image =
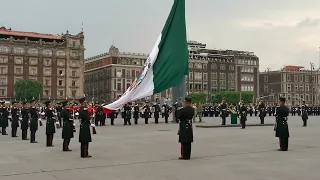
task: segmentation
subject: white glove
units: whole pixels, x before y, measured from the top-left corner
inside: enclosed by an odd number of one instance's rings
[[[91,127],[95,127],[95,124],[91,124]]]

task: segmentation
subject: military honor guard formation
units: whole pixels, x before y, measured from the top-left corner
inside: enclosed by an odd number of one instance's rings
[[[11,102],[11,106],[8,106],[3,100],[0,104],[0,126],[2,135],[7,135],[7,128],[10,120],[11,124],[11,135],[13,138],[17,137],[18,126],[21,127],[22,140],[28,140],[28,129],[30,132],[30,143],[38,143],[36,140],[36,133],[39,127],[45,124],[46,142],[46,147],[53,147],[53,139],[57,129],[62,128],[62,151],[70,152],[69,145],[76,131],[75,120],[79,120],[80,124],[79,135],[79,140],[82,158],[90,158],[89,151],[89,144],[92,140],[91,134],[96,134],[96,126],[106,126],[106,120],[110,117],[110,125],[113,126],[116,118],[120,113],[123,120],[123,126],[130,125],[133,117],[135,126],[139,124],[139,118],[144,118],[144,124],[149,124],[149,119],[153,116],[155,120],[154,124],[158,124],[161,116],[164,118],[164,123],[169,123],[169,119],[170,115],[174,114],[175,120],[179,125],[178,135],[181,146],[181,157],[178,159],[188,160],[191,156],[191,144],[193,141],[193,127],[192,123],[196,121],[197,116],[202,123],[202,117],[221,117],[221,126],[226,125],[226,118],[231,114],[235,114],[239,118],[242,130],[246,128],[247,117],[253,114],[258,115],[260,119],[260,123],[264,125],[264,119],[267,115],[275,117],[275,136],[279,138],[280,151],[287,151],[288,147],[289,131],[287,121],[290,112],[289,108],[285,106],[285,98],[280,97],[276,107],[266,107],[261,101],[255,110],[250,105],[240,102],[236,105],[230,105],[224,100],[218,105],[213,106],[209,105],[203,106],[200,104],[192,104],[192,97],[186,96],[183,107],[176,102],[172,107],[167,104],[154,103],[152,106],[147,102],[143,104],[135,103],[130,103],[126,104],[120,109],[107,114],[104,111],[103,104],[97,102],[87,103],[85,96],[77,101],[79,103],[69,102],[66,100],[55,104],[49,100],[42,103],[36,103],[35,100],[20,102],[15,101]],[[298,108],[291,108],[292,115],[298,114],[302,119],[304,128],[307,125],[308,115],[319,115],[315,112],[303,102],[302,106]]]

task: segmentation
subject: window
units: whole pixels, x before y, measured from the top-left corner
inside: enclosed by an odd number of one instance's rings
[[[314,75],[312,77],[312,82],[315,83],[316,81],[315,82],[316,79]]]
[[[51,66],[51,59],[44,59],[43,62],[45,66]]]
[[[62,80],[58,80],[58,86],[64,86],[64,81]]]
[[[76,71],[74,71],[76,70],[72,71],[72,77],[76,77],[77,75]]]
[[[14,54],[22,54],[26,51],[23,50],[25,49],[20,47],[15,47],[14,50]]]
[[[30,75],[37,75],[37,68],[35,67],[30,67],[29,72]]]
[[[77,65],[76,61],[72,61],[71,64],[72,67],[77,67]]]
[[[76,86],[76,81],[74,80],[72,80],[71,86],[74,87]]]
[[[309,92],[310,88],[309,90],[309,85],[305,85],[305,91],[308,92]]]
[[[203,67],[204,70],[207,70],[207,64],[204,64]]]
[[[234,87],[235,83],[234,81],[229,81],[228,84],[229,87]]]
[[[226,77],[225,78],[225,73],[220,73],[220,79],[225,79]]]
[[[8,57],[6,56],[0,56],[0,63],[7,63],[8,61]]]
[[[226,81],[224,80],[220,80],[220,86],[226,86]]]
[[[118,82],[117,85],[117,90],[120,91],[121,91],[121,82]]]
[[[202,69],[202,64],[198,63],[195,63],[194,66],[195,69]]]
[[[31,55],[38,55],[39,53],[38,49],[32,48],[30,49],[28,49],[28,54]]]
[[[309,94],[306,94],[305,96],[305,100],[308,101],[309,101]]]
[[[79,53],[75,51],[74,50],[71,54],[72,57],[76,57],[79,56]]]
[[[211,86],[217,86],[218,84],[217,85],[217,80],[211,80]]]
[[[49,79],[45,79],[44,81],[44,85],[47,86],[51,86],[51,80]]]
[[[291,76],[289,75],[287,75],[287,81],[290,82],[291,80]]]
[[[76,97],[76,90],[72,90],[72,97]]]
[[[42,54],[45,56],[52,56],[52,50],[43,50]]]
[[[229,73],[228,76],[228,80],[234,80],[235,78],[234,74],[233,73]]]
[[[194,79],[197,80],[202,80],[202,73],[200,72],[194,72],[194,77],[195,75]]]
[[[264,78],[264,82],[268,82],[268,75],[265,75]]]
[[[130,73],[131,75],[130,71],[126,71],[126,78],[130,78]]]
[[[7,78],[5,77],[0,77],[0,85],[7,85]]]
[[[297,82],[298,80],[298,75],[294,75],[294,81]]]
[[[193,63],[190,62],[189,65],[189,69],[192,69],[193,67]]]
[[[7,67],[6,66],[2,66],[1,68],[0,66],[0,74],[7,74]]]
[[[303,75],[300,75],[300,82],[303,82]]]
[[[287,84],[287,92],[291,92],[291,84]]]
[[[65,51],[60,50],[56,52],[56,56],[58,56],[62,57],[66,55]]]
[[[37,65],[38,62],[36,61],[39,59],[35,58],[29,58],[29,64],[32,65]]]
[[[50,90],[44,90],[45,93],[44,94],[45,96],[49,96],[50,94]]]
[[[58,90],[58,95],[62,97],[64,96],[64,91],[62,90]]]
[[[305,75],[305,82],[309,82],[309,76],[307,75]]]
[[[44,71],[44,75],[47,76],[51,76],[51,68],[45,68]]]
[[[300,84],[300,92],[303,92],[304,90],[304,85],[302,84]]]
[[[9,47],[5,46],[0,46],[0,52],[3,53],[9,53],[10,51]]]
[[[217,79],[217,72],[211,72],[211,79]]]
[[[64,70],[58,70],[58,75],[63,76],[64,76]]]
[[[14,57],[14,63],[17,64],[22,64],[23,62],[23,57]]]
[[[264,85],[264,92],[267,93],[268,93],[268,86],[266,85]]]
[[[203,81],[207,81],[207,73],[203,73]]]
[[[6,96],[6,89],[0,89],[0,96]]]
[[[229,65],[229,70],[234,71],[234,65]]]
[[[217,64],[213,63],[211,65],[211,69],[217,69]]]
[[[16,74],[23,74],[23,70],[22,72],[23,67],[15,67],[14,72]]]
[[[225,70],[225,64],[220,64],[220,68],[221,70]]]
[[[65,65],[65,61],[60,59],[60,60],[57,61],[57,65],[61,67],[64,67]]]
[[[193,72],[189,72],[189,79],[192,80],[193,78]]]
[[[17,81],[24,79],[21,77],[15,77],[14,81],[14,85]]]
[[[299,91],[299,87],[298,84],[295,84],[295,92],[298,92]]]

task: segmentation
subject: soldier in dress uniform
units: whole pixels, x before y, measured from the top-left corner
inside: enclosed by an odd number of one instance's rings
[[[35,141],[35,136],[36,132],[38,129],[38,114],[34,100],[34,99],[30,101],[30,105],[31,107],[29,109],[29,113],[31,117],[30,122],[30,142],[33,143],[37,143],[37,141]]]
[[[155,104],[154,107],[153,105],[154,111],[155,124],[158,124],[159,122],[160,113],[161,113],[160,103],[157,103],[159,104]]]
[[[125,116],[125,121],[124,125],[128,125],[127,124],[131,125],[132,110],[131,105],[132,104],[126,104],[124,107],[125,114],[124,112]]]
[[[305,102],[304,100],[301,107],[302,111],[302,112],[301,116],[303,121],[303,127],[306,127],[307,126],[308,114],[308,108],[305,103]]]
[[[138,124],[139,114],[139,107],[137,103],[134,107],[133,113],[134,123],[135,124],[137,125]]]
[[[246,125],[248,110],[244,103],[241,103],[241,106],[239,110],[240,116],[240,122],[242,126],[242,129],[245,129]]]
[[[144,109],[143,115],[145,119],[145,124],[148,124],[148,120],[150,115],[150,108],[148,104],[146,104],[143,109]],[[146,103],[148,103],[147,101]]]
[[[12,130],[11,131],[11,136],[14,137],[18,137],[17,134],[17,130],[19,126],[19,114],[17,106],[17,102],[15,101],[13,101],[12,104],[11,114],[12,118],[11,125]]]
[[[62,108],[61,115],[60,113],[63,123],[62,131],[63,147],[63,151],[72,151],[69,149],[70,139],[74,137],[74,133],[73,129],[74,129],[73,121],[71,119],[70,121],[71,114],[70,110],[67,108],[69,108],[68,101],[64,101],[63,103],[62,101]]]
[[[287,151],[288,149],[289,130],[287,122],[287,117],[289,114],[289,110],[285,105],[285,100],[287,100],[283,97],[280,97],[279,100],[279,105],[280,105],[276,112],[276,120],[275,127],[276,137],[279,137],[279,141],[280,147],[279,151]]]
[[[22,136],[22,140],[30,140],[27,137],[27,133],[29,126],[29,110],[28,103],[29,102],[25,101],[21,104],[23,104],[23,106],[21,110],[21,114],[22,118],[21,123]]]
[[[100,126],[104,126],[105,124],[105,120],[104,122],[105,117],[104,115],[102,106],[97,102],[96,101],[97,112],[96,110],[95,119],[96,125],[97,127],[99,122],[100,124]]]
[[[165,103],[163,106],[164,113],[162,114],[164,114],[165,122],[166,123],[168,123],[168,119],[170,112],[170,107]]]
[[[55,133],[55,125],[54,112],[53,114],[54,109],[52,108],[51,101],[46,101],[44,103],[46,107],[45,111],[46,121],[46,146],[49,147],[53,147],[53,137]]]
[[[259,111],[259,113],[260,123],[263,124],[264,124],[264,120],[266,115],[265,106],[266,105],[262,102],[261,101],[258,107]]]
[[[191,144],[193,141],[193,136],[192,119],[195,114],[195,110],[192,108],[191,103],[191,97],[187,96],[185,99],[185,107],[179,110],[178,117],[179,115],[179,128],[178,133],[179,137],[179,141],[181,144],[181,157],[179,157],[179,159],[184,160],[189,160],[191,155]]]
[[[80,99],[79,100],[79,104],[80,102],[81,106],[79,110],[80,125],[79,136],[79,141],[81,144],[81,157],[84,158],[89,158],[91,157],[88,152],[89,144],[91,142],[92,142],[91,136],[90,125],[91,125],[90,121],[90,117],[88,112],[86,98],[84,97]]]
[[[8,126],[9,125],[8,120],[8,111],[5,106],[5,101],[1,101],[0,104],[1,104],[0,113],[0,125],[2,129],[1,132],[2,130],[2,135],[8,135],[6,131],[6,129]]]
[[[109,114],[108,115],[111,120],[111,124],[113,127],[114,123],[114,120],[116,116],[116,113],[117,112],[113,111]]]
[[[225,100],[222,100],[222,102],[220,106],[221,113],[220,117],[221,115],[222,120],[222,124],[220,125],[226,125],[226,117],[228,116],[227,107],[227,103],[226,105]]]

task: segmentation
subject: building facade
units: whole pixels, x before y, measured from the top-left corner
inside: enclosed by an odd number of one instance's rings
[[[268,70],[260,73],[260,99],[270,104],[278,103],[278,97],[281,96],[288,98],[286,102],[289,106],[296,105],[301,105],[302,101],[306,101],[307,104],[312,105],[319,105],[319,93],[320,75],[319,70],[314,70],[312,66],[312,70],[307,70],[300,66],[286,66],[280,70],[272,71]]]
[[[15,94],[14,89],[14,85],[18,80],[27,79],[32,79],[36,80],[44,85],[43,92],[40,96],[41,98],[46,99],[50,98],[53,99],[78,98],[84,95],[83,89],[84,53],[84,38],[83,33],[72,35],[68,33],[61,35],[44,34],[32,32],[15,31],[1,26],[0,31],[0,99],[7,99],[14,98]]]
[[[259,97],[259,90],[258,86],[259,78],[259,58],[255,54],[251,52],[231,50],[225,50],[207,49],[205,44],[194,41],[189,41],[188,43],[190,60],[189,61],[189,74],[187,80],[188,93],[195,92],[199,92],[206,93],[208,98],[207,97],[209,103],[216,93],[226,91],[251,91],[255,92],[255,97]]]
[[[135,79],[139,76],[144,64],[148,57],[148,54],[121,52],[120,52],[118,48],[111,46],[109,52],[85,59],[85,82],[85,94],[91,99],[102,101],[109,103],[114,101],[119,98]],[[148,97],[142,100],[152,101],[153,102],[158,100],[156,99],[166,98],[170,98],[170,89],[166,91],[153,96]]]

